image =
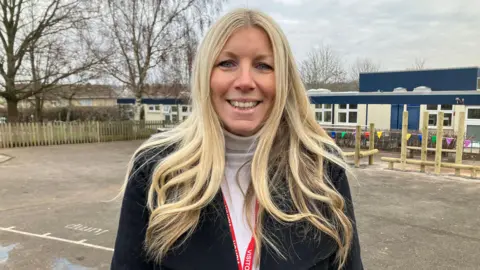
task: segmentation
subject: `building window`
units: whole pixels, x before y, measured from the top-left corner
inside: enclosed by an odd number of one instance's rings
[[[176,106],[172,106],[172,112],[177,112],[178,111],[178,107]]]
[[[150,112],[159,112],[160,110],[160,105],[149,105],[149,107],[148,107]]]
[[[93,106],[93,100],[91,99],[82,99],[80,100],[79,101],[80,105],[83,106]]]
[[[356,104],[341,104],[339,105],[338,116],[338,123],[347,124],[355,124],[357,123],[358,113],[358,105]]]
[[[173,123],[178,122],[178,115],[174,114],[172,116],[172,122],[175,122]]]
[[[480,109],[476,108],[469,108],[468,111],[467,117],[468,119],[472,119],[479,120],[480,118]]]
[[[427,105],[427,111],[429,112],[428,125],[428,126],[433,128],[437,126],[437,122],[438,112],[442,111],[443,113],[444,111],[444,124],[443,122],[444,127],[453,127],[453,113],[454,109],[453,105],[449,104],[435,105],[437,104],[429,104],[431,105]]]
[[[171,106],[169,105],[163,105],[163,113],[166,114],[170,114],[171,112]]]
[[[315,104],[315,113],[316,119],[318,122],[325,123],[330,123],[331,125],[332,119],[332,105],[330,104]]]
[[[171,120],[170,115],[165,115],[165,121],[170,122]]]
[[[182,112],[188,112],[188,106],[182,106]]]

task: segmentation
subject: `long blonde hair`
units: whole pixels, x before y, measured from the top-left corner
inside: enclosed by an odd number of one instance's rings
[[[264,30],[270,38],[275,60],[276,95],[273,107],[259,134],[258,144],[251,165],[252,182],[246,196],[249,203],[254,196],[259,204],[255,235],[256,245],[256,264],[260,256],[261,244],[266,243],[282,258],[287,259],[272,237],[262,230],[262,219],[267,213],[277,220],[288,223],[293,222],[307,221],[315,231],[322,231],[335,240],[338,246],[336,257],[340,268],[344,265],[352,238],[352,223],[344,213],[345,203],[343,198],[332,186],[331,180],[324,171],[324,161],[328,160],[349,171],[341,155],[335,155],[326,147],[342,153],[325,131],[317,124],[286,37],[278,25],[269,16],[258,11],[246,9],[236,9],[223,16],[210,29],[199,48],[195,61],[191,86],[191,98],[192,112],[189,118],[170,131],[153,137],[138,148],[135,154],[146,149],[164,149],[173,145],[176,149],[161,160],[155,167],[148,193],[148,207],[151,213],[146,236],[146,251],[158,264],[168,251],[181,245],[194,231],[199,221],[201,210],[212,201],[218,192],[224,175],[225,161],[224,137],[221,123],[212,106],[210,95],[210,75],[215,61],[227,40],[240,27],[257,27]],[[293,213],[285,213],[274,200],[272,192],[278,187],[288,190],[290,203],[295,208]],[[136,159],[130,161],[126,182]],[[330,218],[326,217],[322,207],[328,209]]]

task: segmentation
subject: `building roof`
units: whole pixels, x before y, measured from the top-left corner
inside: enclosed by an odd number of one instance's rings
[[[308,93],[312,104],[418,104],[449,104],[480,105],[480,91],[454,91],[422,92],[410,92],[334,92],[328,93],[312,92]]]
[[[52,100],[73,98],[74,99],[115,99],[119,96],[115,88],[115,87],[109,85],[89,84],[59,84],[45,91],[44,96],[45,100]],[[24,88],[27,92],[30,86],[22,85],[17,86]]]
[[[425,86],[432,89],[432,91],[446,91],[453,90],[464,91],[471,90],[469,91],[477,90],[479,86],[477,81],[480,76],[480,69],[477,67],[469,67],[465,68],[440,69],[420,70],[416,70],[394,71],[382,72],[360,73],[360,92],[387,91],[393,91],[393,89],[400,87],[405,88],[410,91],[419,86]]]

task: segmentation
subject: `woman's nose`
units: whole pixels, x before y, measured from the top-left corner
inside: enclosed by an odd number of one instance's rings
[[[244,66],[239,69],[239,70],[235,88],[239,90],[245,91],[249,91],[255,89],[255,83],[254,78],[252,74],[252,70],[250,66]]]

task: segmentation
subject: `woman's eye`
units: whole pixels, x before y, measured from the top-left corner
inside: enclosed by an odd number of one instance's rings
[[[223,61],[218,64],[218,66],[222,67],[231,68],[229,67],[234,67],[235,65],[234,61],[230,60],[225,60],[227,61]]]
[[[258,63],[257,66],[257,68],[264,70],[273,70],[273,69],[270,65],[263,63]]]

